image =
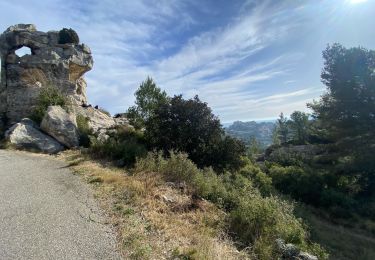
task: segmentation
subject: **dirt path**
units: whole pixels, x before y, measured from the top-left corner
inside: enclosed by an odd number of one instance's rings
[[[0,259],[4,260],[11,259],[109,259],[121,259],[115,250],[116,244],[115,235],[111,227],[107,225],[103,214],[97,204],[89,187],[72,174],[64,163],[53,159],[24,153],[0,150]]]

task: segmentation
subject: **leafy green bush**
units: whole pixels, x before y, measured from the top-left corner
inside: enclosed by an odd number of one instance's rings
[[[124,127],[118,127],[108,132],[108,140],[101,140],[93,139],[91,145],[90,149],[90,153],[95,157],[100,157],[107,158],[120,161],[122,165],[130,166],[134,164],[137,158],[145,156],[147,154],[147,150],[144,144],[143,134],[134,130],[130,128]]]
[[[77,127],[79,131],[79,134],[80,146],[86,147],[86,148],[90,146],[90,136],[93,136],[93,131],[89,125],[89,119],[86,117],[82,115],[77,115],[76,117]]]
[[[79,44],[79,37],[77,33],[72,29],[63,28],[63,29],[59,31],[59,44],[64,44],[68,43]]]
[[[297,219],[293,214],[293,205],[276,197],[262,197],[261,193],[255,188],[251,179],[245,176],[250,175],[254,170],[249,167],[241,174],[226,173],[218,175],[210,168],[200,169],[190,160],[186,154],[170,152],[169,158],[164,158],[162,153],[150,153],[144,158],[137,160],[135,167],[135,172],[158,172],[168,181],[185,182],[196,195],[211,201],[229,212],[227,221],[230,234],[233,234],[244,247],[250,247],[255,255],[260,259],[276,259],[278,255],[275,243],[275,238],[281,238],[285,240],[289,243],[294,243],[302,249],[310,252],[316,255],[321,259],[326,259],[326,254],[318,245],[308,242],[308,234],[300,219]],[[255,170],[256,176],[261,174]]]
[[[37,99],[36,105],[30,117],[32,120],[39,124],[40,124],[49,106],[60,106],[64,108],[65,108],[67,104],[68,103],[66,98],[56,87],[52,86],[46,86],[41,89],[39,95]]]
[[[241,167],[241,156],[245,154],[245,146],[241,141],[225,135],[224,129],[221,126],[219,118],[213,114],[211,108],[204,102],[203,102],[196,96],[192,99],[186,100],[180,95],[170,99],[168,103],[159,105],[145,122],[145,135],[149,145],[151,148],[164,151],[166,153],[170,150],[174,150],[184,152],[188,154],[190,159],[201,168],[208,167],[212,167],[218,171],[223,171],[227,169],[237,169]]]
[[[254,252],[258,257],[260,259],[276,259],[275,255],[277,255],[276,249],[273,242],[278,238],[282,238],[289,242],[303,247],[306,245],[307,233],[300,220],[294,217],[293,212],[293,207],[291,204],[281,200],[276,197],[271,197],[263,198],[254,192],[245,199],[241,199],[239,205],[230,214],[230,223],[231,231],[235,232],[239,240],[245,244],[251,243]]]
[[[325,184],[325,172],[320,172],[316,170],[310,169],[306,167],[304,168],[297,166],[290,166],[284,167],[277,165],[272,165],[269,171],[272,181],[274,185],[277,189],[285,194],[289,194],[294,198],[308,203],[314,205],[319,205],[321,193],[324,188]]]
[[[262,171],[261,170],[258,166],[255,166],[252,162],[248,161],[244,167],[239,170],[239,174],[240,174],[252,180],[255,187],[259,189],[262,194],[266,195],[270,195],[273,190],[272,182],[272,178],[270,177]]]

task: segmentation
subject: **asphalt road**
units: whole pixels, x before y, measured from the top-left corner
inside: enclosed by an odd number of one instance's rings
[[[62,162],[50,158],[18,152],[0,150],[0,260],[17,259],[67,259],[71,260],[78,259],[121,259],[116,252],[116,243],[114,231],[106,222],[104,214],[99,208],[88,185],[82,182],[78,176],[74,176]]]

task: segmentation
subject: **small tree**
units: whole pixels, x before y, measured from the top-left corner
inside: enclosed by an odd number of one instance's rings
[[[277,126],[278,136],[281,143],[282,144],[284,144],[288,142],[289,133],[288,120],[285,116],[284,118],[284,113],[283,115],[282,111],[277,120]]]
[[[31,119],[40,124],[49,106],[60,106],[64,108],[68,104],[67,99],[60,91],[60,90],[53,86],[46,86],[41,89],[39,95],[37,99],[36,105],[31,115],[30,116]]]
[[[292,139],[300,144],[305,144],[307,141],[309,133],[309,114],[300,111],[296,111],[291,114],[290,119],[288,122],[291,131],[292,137]]]
[[[151,147],[162,150],[166,152],[173,150],[189,153],[189,157],[200,167],[212,166],[218,170],[239,168],[241,161],[241,156],[245,154],[245,146],[238,140],[225,135],[219,119],[214,115],[209,107],[196,96],[193,99],[185,100],[179,95],[172,98],[169,103],[160,105],[149,118],[146,122],[146,126],[145,135]]]
[[[252,136],[249,141],[249,146],[247,150],[248,155],[251,159],[254,155],[260,154],[262,150],[260,142],[253,136]]]
[[[280,140],[278,132],[279,132],[278,127],[276,124],[272,132],[272,144],[275,145],[280,145]]]
[[[360,47],[348,49],[339,44],[334,44],[327,47],[323,53],[324,63],[324,67],[321,76],[321,80],[327,87],[327,92],[322,96],[320,100],[308,105],[314,111],[313,116],[318,120],[330,139],[335,143],[338,152],[337,156],[344,158],[347,165],[340,169],[340,174],[346,174],[353,177],[360,184],[363,194],[370,196],[375,194],[375,162],[373,158],[375,151],[375,137],[374,133],[375,121],[375,51],[365,49]]]
[[[129,108],[127,112],[127,116],[130,122],[135,128],[139,129],[144,127],[146,122],[154,112],[157,107],[168,102],[168,97],[165,91],[161,91],[161,89],[157,87],[155,83],[149,76],[140,86],[135,93],[136,100],[135,105]]]

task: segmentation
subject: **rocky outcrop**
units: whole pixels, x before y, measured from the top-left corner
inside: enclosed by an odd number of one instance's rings
[[[50,106],[47,111],[42,121],[41,125],[41,129],[53,137],[62,144],[69,148],[75,147],[79,147],[79,133],[77,127],[75,116],[67,113],[64,109],[59,106]]]
[[[98,108],[87,104],[86,90],[87,84],[83,77],[84,73],[92,69],[93,61],[90,48],[84,44],[79,44],[79,36],[71,29],[65,29],[58,31],[40,32],[33,24],[20,24],[9,27],[0,36],[0,140],[2,137],[2,132],[10,127],[13,132],[15,128],[23,134],[21,139],[27,139],[26,143],[30,146],[39,147],[42,139],[24,137],[32,134],[40,136],[40,130],[46,133],[64,146],[70,148],[79,146],[79,132],[77,128],[76,119],[78,115],[83,116],[95,135],[104,140],[108,138],[107,131],[113,129],[117,125],[129,125],[125,116],[113,118]],[[18,124],[22,118],[31,116],[38,102],[39,95],[42,89],[53,87],[66,97],[68,109],[71,114],[66,113],[61,107],[49,107],[47,113],[43,119],[40,127],[32,124]],[[21,57],[17,55],[17,50],[23,47],[29,48],[30,53]],[[33,140],[37,143],[32,144]]]
[[[80,115],[88,119],[88,123],[90,128],[96,133],[98,133],[102,130],[110,129],[116,125],[116,123],[115,119],[108,115],[109,114],[104,113],[98,109],[97,109],[90,107],[83,107],[79,106],[74,108],[74,112],[78,115]]]
[[[9,125],[19,122],[21,119],[30,115],[34,107],[41,88],[48,86],[53,86],[60,90],[70,101],[74,105],[80,105],[87,102],[86,93],[86,83],[82,75],[93,67],[93,61],[90,49],[87,45],[74,43],[77,41],[61,44],[60,34],[59,31],[42,32],[37,30],[35,26],[30,24],[18,24],[20,25],[11,26],[0,35],[0,54],[1,66],[0,89],[0,117],[7,117]],[[28,47],[31,51],[31,55],[17,56],[16,51],[22,47]],[[67,42],[65,38],[63,42]]]
[[[27,119],[23,119],[18,123],[12,126],[5,134],[6,140],[12,145],[17,148],[22,149],[41,152],[53,154],[61,151],[65,148],[61,144],[49,136],[41,132],[37,127],[31,120]]]
[[[295,245],[288,243],[284,243],[286,242],[282,239],[277,239],[276,242],[277,246],[279,250],[282,255],[282,259],[289,260],[318,260],[318,258],[305,252],[300,251]]]

